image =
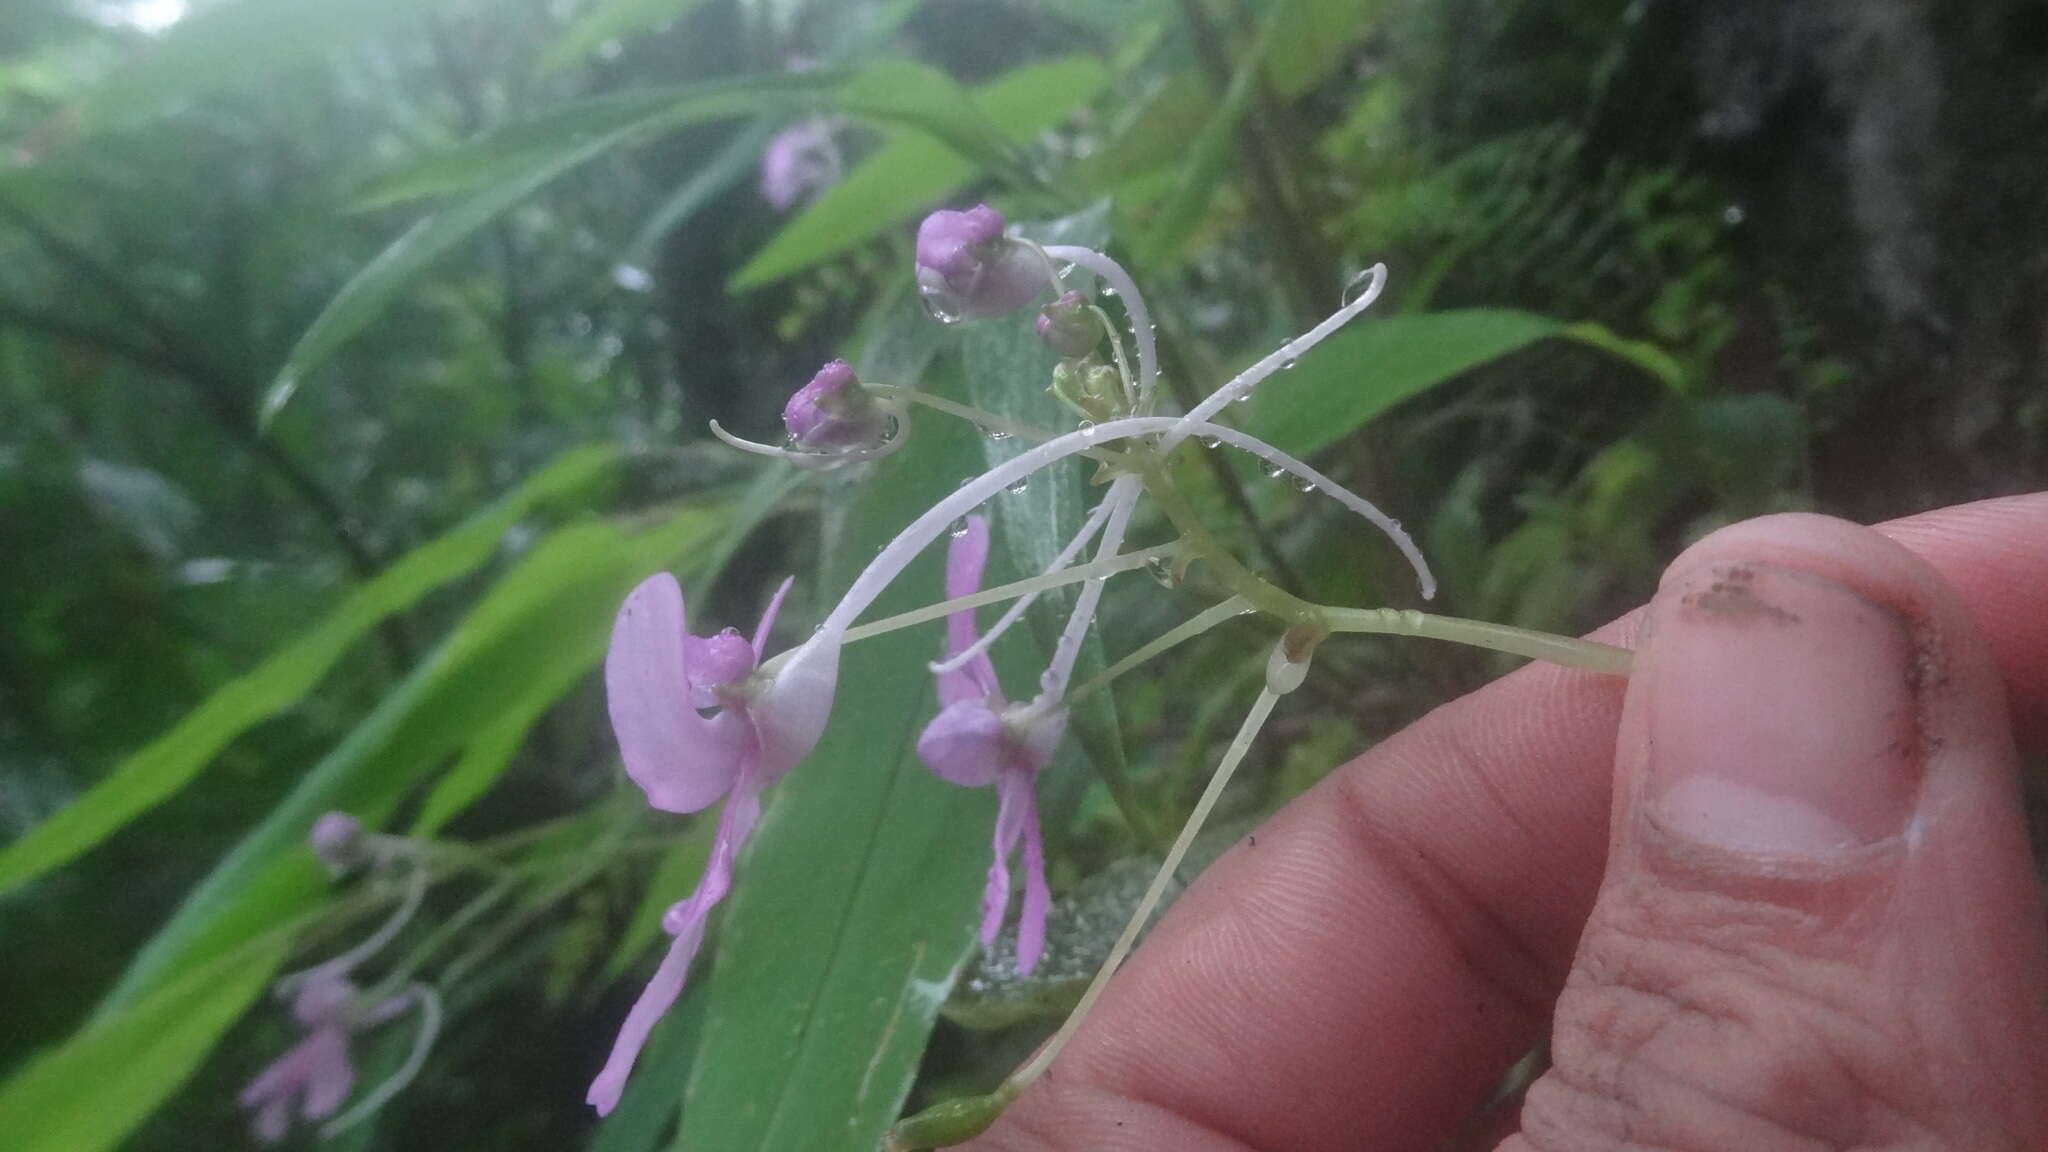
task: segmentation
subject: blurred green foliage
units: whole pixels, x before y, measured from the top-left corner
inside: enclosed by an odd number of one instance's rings
[[[2048,468],[2048,378],[2026,305],[2045,288],[2044,105],[2003,103],[2048,81],[2048,26],[2018,0],[1922,15],[1865,44],[1908,89],[1832,72],[1822,34],[1756,5],[1452,0],[14,0],[0,16],[0,939],[7,940],[0,1131],[26,1149],[231,1147],[246,1138],[233,1093],[289,1039],[260,991],[289,955],[338,951],[372,911],[323,883],[298,841],[328,807],[520,863],[450,874],[403,943],[439,974],[453,1017],[422,1078],[351,1142],[362,1148],[870,1148],[902,1107],[988,1086],[1047,1032],[1137,895],[1150,825],[1177,823],[1261,675],[1244,625],[1227,624],[1076,716],[1077,739],[1040,784],[1058,903],[1048,970],[1019,979],[1011,940],[977,957],[970,934],[989,821],[986,798],[933,781],[905,750],[929,707],[923,630],[864,647],[818,760],[785,785],[684,1005],[661,1027],[619,1114],[599,1126],[580,1098],[650,958],[659,909],[695,882],[709,821],[654,816],[621,787],[593,668],[619,597],[649,571],[678,571],[697,622],[748,620],[784,573],[799,574],[794,637],[895,528],[1009,446],[938,427],[869,476],[798,478],[709,442],[706,420],[765,437],[786,394],[827,357],[854,356],[864,373],[1049,423],[1048,356],[1017,329],[933,325],[909,291],[910,231],[923,211],[981,200],[1119,253],[1152,301],[1170,393],[1185,403],[1334,308],[1359,270],[1384,260],[1391,284],[1375,310],[1233,415],[1409,520],[1441,574],[1446,611],[1569,633],[1636,603],[1687,539],[1742,515],[1807,506],[1869,518],[2040,485]],[[1330,647],[1225,801],[1244,828],[1353,753],[1503,664],[1474,653],[1357,640]],[[1293,490],[1211,453],[1185,462],[1181,485],[1240,554],[1295,588],[1339,604],[1410,603],[1393,556]],[[1076,469],[997,502],[1000,567],[1027,573],[1078,524],[1087,475]],[[831,123],[844,177],[781,215],[758,194],[760,155],[777,130],[817,116]],[[1187,617],[1200,603],[1140,578],[1113,586],[1084,673]],[[1059,622],[1055,595],[999,657],[1020,678]],[[1851,122],[1909,161],[1889,168],[1845,143]],[[936,595],[925,570],[897,590],[904,607]]]

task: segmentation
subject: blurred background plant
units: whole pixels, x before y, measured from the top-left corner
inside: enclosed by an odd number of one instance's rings
[[[1043,411],[1050,358],[1023,333],[929,323],[910,286],[910,230],[924,210],[988,199],[1041,235],[1111,246],[1147,286],[1174,395],[1194,395],[1335,307],[1356,271],[1384,259],[1392,285],[1374,311],[1238,411],[1239,421],[1408,518],[1443,577],[1445,611],[1573,633],[1639,601],[1684,542],[1730,519],[1794,507],[1872,519],[2044,485],[2048,438],[2048,14],[2030,2],[1567,0],[12,0],[0,14],[0,931],[6,946],[0,1133],[22,1150],[225,1148],[245,1139],[235,1088],[289,1041],[285,1017],[257,1000],[300,936],[325,941],[364,909],[328,892],[299,840],[315,814],[339,806],[392,830],[512,848],[519,865],[438,885],[414,933],[491,910],[442,978],[451,1021],[419,1081],[345,1143],[378,1148],[870,1148],[901,1107],[990,1086],[1055,1023],[1138,895],[1156,828],[1178,823],[1263,669],[1264,650],[1227,626],[1075,720],[1081,739],[1041,782],[1058,897],[1049,961],[1027,980],[970,939],[990,803],[919,773],[907,745],[930,705],[925,633],[867,645],[826,745],[789,784],[747,870],[812,879],[769,900],[742,881],[701,978],[661,1031],[621,1111],[600,1127],[580,1099],[657,939],[655,918],[701,868],[709,819],[654,817],[623,793],[593,669],[619,597],[651,570],[678,571],[698,621],[744,622],[788,571],[813,619],[878,542],[1002,447],[937,425],[867,475],[801,479],[708,442],[706,420],[759,436],[818,362],[846,353],[870,380],[918,385],[1022,416]],[[1240,830],[1382,735],[1505,666],[1474,652],[1360,640],[1330,647],[1226,801]],[[1285,485],[1217,459],[1189,462],[1188,489],[1277,578],[1332,603],[1409,604],[1391,555]],[[1078,474],[994,507],[1012,576],[1034,568],[1078,517]],[[1186,616],[1183,598],[1146,581],[1112,588],[1098,663]],[[1127,759],[1127,817],[1088,768]]]

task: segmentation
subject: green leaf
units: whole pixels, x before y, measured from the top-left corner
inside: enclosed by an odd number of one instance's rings
[[[333,809],[350,811],[374,826],[387,818],[407,791],[451,758],[491,737],[506,700],[564,692],[597,665],[618,603],[637,581],[666,565],[706,548],[725,521],[709,509],[688,509],[637,533],[608,520],[571,525],[547,536],[488,592],[432,654],[302,778],[299,784],[192,891],[166,925],[141,949],[101,1008],[111,1012],[306,908],[322,891],[315,864],[299,845],[318,814]]]
[[[409,606],[431,591],[476,569],[494,554],[505,531],[540,504],[577,498],[609,473],[617,458],[611,448],[593,447],[570,451],[516,490],[446,534],[406,555],[351,593],[324,621],[253,669],[223,686],[170,730],[131,755],[82,796],[0,852],[0,892],[8,891],[75,858],[187,785],[237,736],[299,701],[351,647],[384,618]]]
[[[958,123],[961,104],[926,107],[926,134],[897,134],[782,229],[731,280],[733,290],[751,289],[779,280],[847,250],[904,221],[967,184],[989,165],[976,162],[957,139],[964,125],[939,137],[930,134],[941,124]],[[1005,141],[1019,145],[1061,122],[1101,91],[1108,79],[1101,62],[1089,57],[1071,56],[1015,69],[971,92],[965,107],[985,116]]]
[[[730,186],[757,170],[762,151],[774,134],[774,123],[763,118],[739,132],[709,161],[704,164],[657,206],[625,248],[624,261],[639,265],[653,260],[662,241]]]
[[[373,323],[438,260],[547,184],[598,156],[686,124],[728,118],[774,108],[835,107],[848,113],[919,126],[962,152],[924,140],[953,164],[976,168],[960,155],[979,156],[982,167],[1003,163],[997,148],[987,143],[1003,127],[1017,128],[1024,138],[1064,116],[1067,104],[1048,118],[1036,104],[1059,97],[1050,88],[1082,83],[1081,102],[1101,86],[1101,68],[1091,60],[1076,58],[1012,72],[986,100],[970,103],[943,75],[920,65],[889,61],[851,73],[787,73],[603,96],[564,107],[430,158],[384,180],[363,195],[362,208],[474,188],[475,193],[415,223],[347,281],[299,338],[267,390],[257,418],[266,427],[297,393],[308,376]]]
[[[849,72],[780,73],[624,91],[568,102],[424,156],[381,176],[359,192],[352,207],[363,212],[426,198],[485,189],[559,165],[564,156],[574,156],[579,163],[612,148],[649,139],[660,132],[680,126],[776,110],[794,111],[828,102],[832,93],[849,84]]]
[[[201,6],[108,73],[108,79],[85,98],[80,115],[89,128],[128,127],[170,112],[198,97],[229,88],[252,88],[285,72],[310,67],[335,49],[348,46],[371,34],[417,28],[416,22],[443,5],[446,0],[226,0]]]
[[[610,42],[685,17],[700,4],[702,0],[609,0],[583,13],[561,38],[542,57],[537,68],[545,75],[573,64]]]
[[[1348,56],[1351,48],[1365,33],[1372,17],[1377,16],[1383,0],[1297,0],[1279,23],[1262,53],[1267,79],[1278,96],[1290,98],[1301,95],[1336,69]]]
[[[988,792],[947,786],[916,761],[911,743],[931,711],[930,659],[937,634],[934,626],[890,634],[849,647],[844,653],[832,723],[814,754],[774,788],[725,909],[713,971],[699,993],[708,999],[704,1033],[683,1105],[679,1147],[871,1152],[901,1107],[937,1009],[972,944],[974,911],[987,859],[993,804]],[[981,463],[975,436],[952,422],[930,422],[903,451],[878,465],[837,548],[827,588],[841,588],[881,543]],[[901,578],[873,610],[878,615],[932,601],[941,585],[936,548]]]
[[[1531,313],[1502,310],[1459,310],[1394,316],[1367,316],[1323,343],[1291,370],[1275,374],[1256,389],[1246,430],[1291,453],[1306,457],[1342,439],[1390,408],[1477,367],[1549,338],[1571,338],[1655,373],[1661,353],[1635,342],[1625,341],[1598,325],[1566,323]]]
[[[0,1127],[12,1152],[96,1152],[113,1148],[184,1081],[226,1030],[259,995],[288,953],[289,934],[275,931],[211,961],[34,1058],[0,1087]]]
[[[1197,232],[1234,155],[1240,121],[1256,89],[1266,45],[1272,41],[1274,31],[1298,6],[1297,0],[1287,0],[1269,8],[1253,48],[1239,61],[1216,107],[1187,151],[1187,158],[1176,177],[1175,187],[1138,245],[1144,264],[1151,266],[1170,264]]]

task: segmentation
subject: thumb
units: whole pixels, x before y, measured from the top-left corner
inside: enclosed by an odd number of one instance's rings
[[[1501,1152],[1601,1149],[2043,1149],[2048,1139],[2048,942],[2020,815],[2016,760],[1998,672],[1956,599],[1929,565],[1873,531],[1818,516],[1776,516],[1731,527],[1702,541],[1673,564],[1648,612],[1622,717],[1608,867],[1556,1013],[1552,1067],[1529,1091],[1520,1129]]]

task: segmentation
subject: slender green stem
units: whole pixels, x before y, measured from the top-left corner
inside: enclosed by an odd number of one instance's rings
[[[1067,699],[1071,704],[1105,688],[1118,677],[1180,644],[1205,632],[1229,619],[1256,611],[1242,596],[1233,596],[1212,606],[1123,657],[1070,693]]]
[[[1633,657],[1629,650],[1605,644],[1503,625],[1407,610],[1320,607],[1319,611],[1327,627],[1334,632],[1405,635],[1446,641],[1518,655],[1603,674],[1627,676]]]
[[[1269,687],[1261,691],[1206,788],[1109,955],[1062,1026],[1044,1046],[997,1089],[996,1095],[1006,1102],[1013,1099],[1047,1070],[1082,1024],[1120,964],[1131,951],[1182,860],[1280,697]]]
[[[1315,618],[1316,607],[1269,582],[1247,567],[1212,534],[1174,483],[1157,457],[1145,464],[1143,472],[1147,491],[1159,504],[1182,537],[1182,544],[1193,552],[1196,558],[1208,562],[1216,576],[1232,591],[1259,609],[1289,624],[1309,622]]]
[[[1179,547],[1178,541],[1121,554],[1108,560],[1094,562],[980,591],[970,595],[944,601],[848,629],[841,642],[849,643],[946,617],[952,613],[1010,600],[1024,595],[1109,576],[1141,567],[1154,560],[1173,556]]]
[[[976,407],[918,390],[895,385],[869,384],[866,388],[879,398],[917,404],[970,422],[992,433],[1040,443],[1056,438],[1061,433],[1003,417]],[[1108,449],[1094,449],[1079,454],[1104,462],[1113,463],[1122,460],[1121,453]]]

